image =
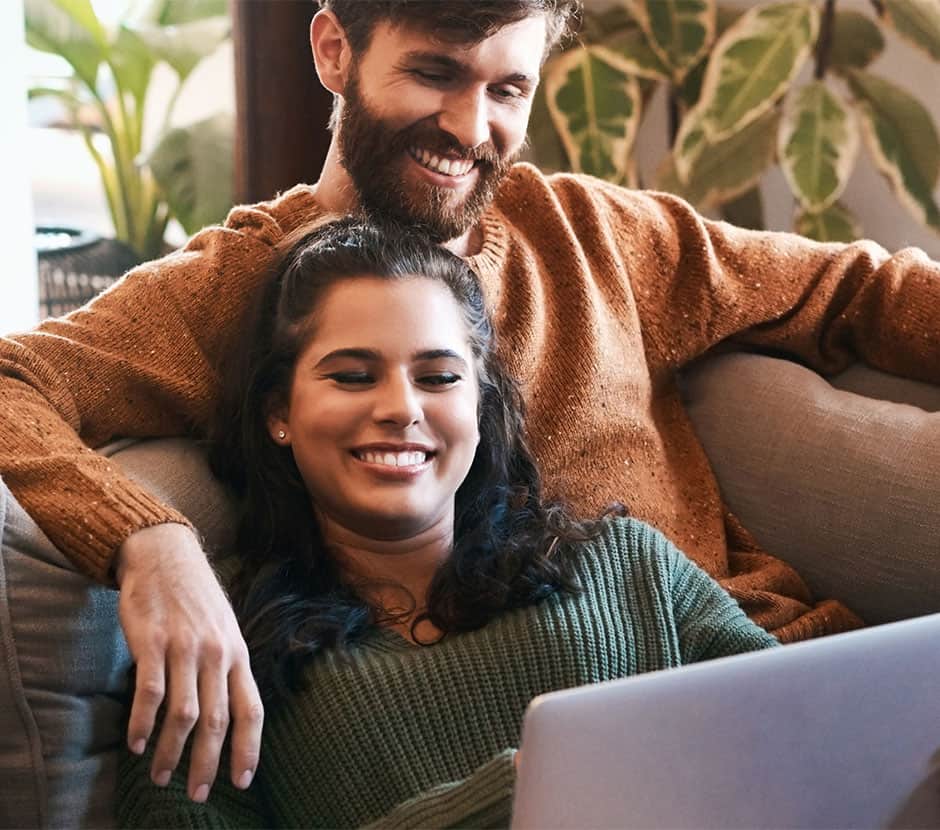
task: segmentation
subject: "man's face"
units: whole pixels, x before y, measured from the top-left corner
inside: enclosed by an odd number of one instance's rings
[[[545,18],[538,15],[508,26],[476,45],[446,44],[419,30],[378,23],[368,48],[350,69],[339,127],[339,140],[342,162],[353,181],[362,207],[372,219],[392,219],[421,227],[439,242],[457,238],[474,226],[491,201],[522,148],[546,39]]]

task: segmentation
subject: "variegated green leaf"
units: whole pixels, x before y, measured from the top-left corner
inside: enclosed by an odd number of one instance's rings
[[[631,0],[631,10],[646,35],[650,47],[664,65],[669,67],[672,78],[678,83],[704,54],[714,39],[716,9],[714,0]]]
[[[891,82],[860,70],[853,70],[847,75],[861,113],[865,138],[880,171],[887,178],[899,200],[920,221],[940,231],[940,209],[933,195],[940,173],[940,139],[930,114],[918,100]]]
[[[832,203],[843,193],[857,157],[859,139],[857,125],[852,114],[822,81],[814,81],[802,88],[786,109],[779,137],[779,156],[783,171],[795,196],[804,207],[818,212]]]
[[[884,0],[885,15],[888,20],[901,35],[915,45],[925,51],[935,60],[940,61],[940,2],[936,0]]]
[[[744,193],[754,186],[774,160],[776,153],[776,141],[780,118],[778,111],[771,110],[735,134],[714,144],[705,144],[686,181],[682,181],[677,175],[673,156],[668,157],[657,175],[657,187],[680,195],[699,207],[705,209],[722,204]]]
[[[41,51],[60,55],[70,64],[79,78],[90,88],[95,88],[99,66],[109,55],[106,35],[88,0],[25,0],[25,15],[27,42],[32,47]]]
[[[644,33],[636,26],[629,26],[622,29],[607,37],[593,47],[596,53],[609,63],[627,73],[656,80],[664,80],[670,77],[670,69],[651,48]]]
[[[570,51],[560,56],[547,67],[545,77],[546,99],[552,119],[565,147],[572,170],[591,174],[613,181],[627,183],[631,178],[630,153],[640,117],[641,95],[636,78],[613,66],[589,47]]]
[[[794,224],[794,230],[798,233],[809,238],[822,242],[850,242],[856,240],[862,236],[862,230],[857,220],[849,210],[839,202],[835,202],[822,211],[814,212],[803,210],[797,213]]]
[[[688,182],[692,168],[708,145],[708,138],[704,122],[704,107],[697,105],[688,111],[682,120],[674,143],[673,154],[676,172],[681,182]]]
[[[122,25],[118,30],[111,49],[110,64],[120,88],[134,96],[138,106],[143,108],[154,65],[154,59],[151,52],[132,30]]]
[[[834,70],[839,71],[850,68],[865,68],[884,51],[885,43],[884,38],[876,23],[869,17],[857,11],[847,10],[839,10],[835,15],[832,45],[829,58],[829,64]]]
[[[760,117],[775,105],[799,73],[810,53],[818,28],[818,10],[806,1],[757,5],[748,11],[722,35],[714,47],[705,76],[700,102],[697,106],[702,108],[702,123],[711,140],[716,141],[729,136]]]

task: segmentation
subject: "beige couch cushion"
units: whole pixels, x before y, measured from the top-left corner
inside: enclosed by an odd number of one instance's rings
[[[711,359],[686,375],[685,392],[691,417],[717,475],[726,503],[768,551],[792,563],[818,597],[837,597],[872,624],[940,611],[940,411],[940,388],[895,378],[858,366],[836,379],[839,389],[801,365],[756,355],[734,353]],[[873,400],[846,390],[858,389],[890,400]]]
[[[89,583],[54,547],[0,481],[0,530],[3,534],[0,561],[0,783],[0,828],[50,827],[115,827],[113,801],[119,748],[124,739],[130,658],[117,618],[117,592]],[[189,517],[201,532],[208,550],[222,551],[232,542],[233,515],[220,486],[212,479],[200,450],[191,441],[169,440],[115,446],[107,449],[132,477],[145,483],[158,495]]]

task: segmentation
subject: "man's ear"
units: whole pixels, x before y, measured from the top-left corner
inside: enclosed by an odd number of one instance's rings
[[[343,95],[352,55],[345,31],[333,12],[321,9],[312,19],[310,29],[310,43],[317,73],[322,85],[333,94]]]

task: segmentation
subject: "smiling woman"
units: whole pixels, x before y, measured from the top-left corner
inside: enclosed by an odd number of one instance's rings
[[[258,777],[247,792],[220,781],[204,805],[186,799],[185,769],[162,790],[146,780],[149,757],[126,756],[119,809],[124,826],[492,827],[508,825],[523,713],[531,698],[544,692],[775,644],[714,582],[647,525],[620,517],[578,522],[542,499],[539,475],[525,442],[520,395],[494,352],[493,334],[476,277],[463,260],[419,236],[342,220],[313,229],[291,244],[255,309],[251,332],[230,366],[214,437],[214,465],[239,496],[241,569],[230,589],[262,692],[269,703]]]

